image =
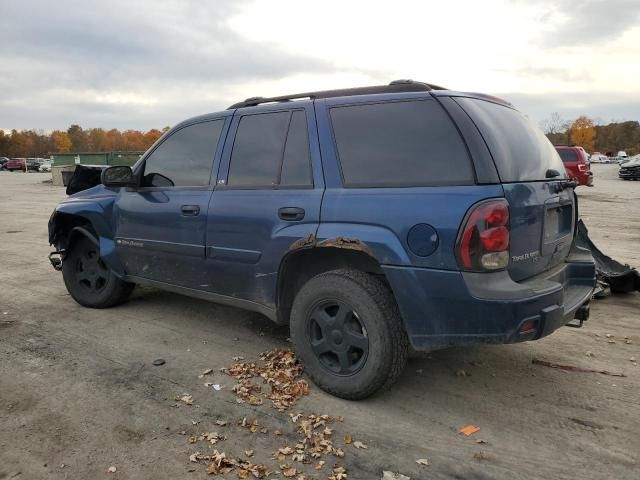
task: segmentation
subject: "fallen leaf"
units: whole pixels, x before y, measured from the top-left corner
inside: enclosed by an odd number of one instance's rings
[[[188,405],[192,405],[193,404],[193,400],[192,395],[185,393],[183,394],[175,397],[175,400],[180,401]]]
[[[347,444],[351,444],[352,442],[352,436],[350,434],[346,434],[344,437],[344,443]]]
[[[215,424],[221,426],[226,426],[227,424],[227,422],[223,420],[217,420],[216,419]]]
[[[410,477],[406,476],[402,474],[396,473],[389,471],[383,471],[383,475],[380,480],[411,480]]]
[[[254,454],[254,450],[245,450],[245,455],[248,457],[252,457]]]
[[[109,472],[107,473],[115,473],[117,470],[118,469],[114,466],[110,466],[107,471]]]
[[[491,457],[484,452],[481,451],[479,452],[474,453],[473,458],[479,461],[485,460],[489,460],[490,458]]]
[[[460,429],[459,432],[460,433],[464,434],[465,436],[469,436],[479,431],[480,427],[475,426],[471,425],[469,425]]]
[[[366,445],[360,441],[355,441],[354,443],[353,441],[353,446],[358,449],[366,449],[368,448],[367,445]]]
[[[297,469],[293,467],[289,467],[282,470],[282,473],[284,477],[290,478],[296,476],[297,472]]]
[[[421,458],[423,459],[417,459],[416,462],[417,464],[425,466],[429,466],[430,465],[428,459]]]

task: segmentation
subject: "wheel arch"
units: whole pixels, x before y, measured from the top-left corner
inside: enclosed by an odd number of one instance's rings
[[[67,251],[77,239],[83,236],[87,238],[94,243],[98,247],[100,256],[103,260],[116,276],[121,277],[124,275],[124,269],[115,252],[115,243],[113,239],[105,236],[104,228],[101,229],[99,222],[93,221],[90,215],[86,215],[80,212],[70,212],[55,210],[49,221],[49,243],[55,246],[58,251],[63,252]]]
[[[352,241],[350,242],[331,242],[319,244],[306,248],[299,248],[288,253],[282,260],[279,267],[276,291],[277,323],[282,324],[288,324],[292,305],[296,294],[307,281],[315,276],[328,271],[342,269],[352,269],[376,275],[388,284],[387,280],[379,262],[364,245]]]

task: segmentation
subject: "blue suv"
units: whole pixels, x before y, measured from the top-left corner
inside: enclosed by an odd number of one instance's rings
[[[555,148],[531,122],[504,100],[480,94],[455,92],[422,82],[396,81],[388,85],[244,100],[224,111],[195,117],[176,125],[151,147],[133,168],[118,165],[102,171],[101,184],[70,196],[56,208],[49,222],[49,240],[57,249],[49,256],[73,298],[85,307],[102,308],[124,303],[137,283],[259,312],[277,323],[289,325],[296,352],[310,378],[324,390],[344,398],[361,399],[391,385],[404,369],[410,348],[426,350],[464,344],[520,342],[542,338],[575,318],[586,321],[595,279],[595,267],[589,252],[576,246],[577,198]]]

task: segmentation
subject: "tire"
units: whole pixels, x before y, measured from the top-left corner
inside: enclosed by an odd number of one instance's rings
[[[93,242],[83,235],[74,242],[64,258],[62,272],[65,285],[72,298],[81,305],[92,308],[108,308],[122,303],[126,301],[134,288],[134,284],[126,282],[118,278],[114,274],[99,257],[99,249]]]
[[[291,335],[298,357],[312,381],[322,389],[335,396],[352,400],[364,399],[379,391],[389,388],[397,379],[406,365],[409,349],[407,336],[393,294],[385,284],[373,275],[353,270],[335,270],[315,276],[302,287],[296,296],[292,307],[290,327]]]

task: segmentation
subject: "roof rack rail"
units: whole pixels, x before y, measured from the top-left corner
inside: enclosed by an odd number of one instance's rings
[[[228,109],[235,109],[245,107],[255,106],[266,103],[288,102],[293,100],[307,98],[312,100],[317,99],[344,96],[391,93],[414,92],[420,91],[443,90],[447,89],[437,85],[420,82],[408,79],[401,80],[395,80],[385,85],[329,90],[303,93],[271,97],[250,97],[243,101],[231,105]]]

